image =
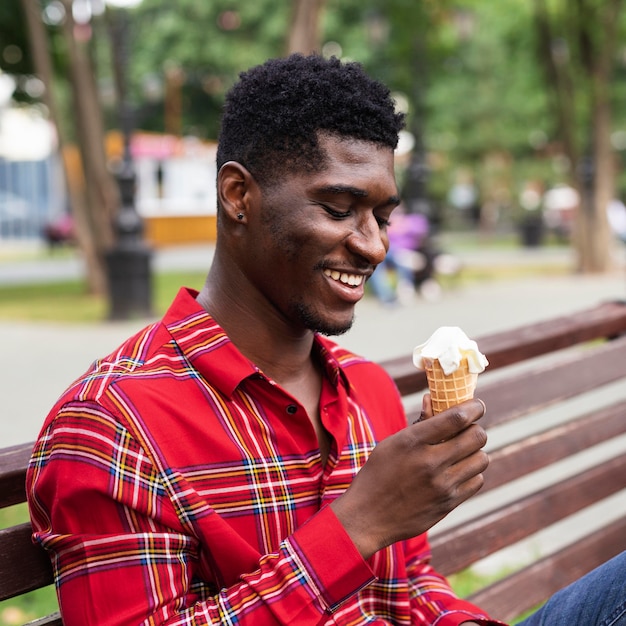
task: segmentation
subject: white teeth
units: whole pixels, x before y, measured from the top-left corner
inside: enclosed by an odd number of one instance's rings
[[[324,269],[324,274],[334,280],[338,280],[344,284],[352,286],[359,286],[363,281],[363,276],[345,273],[341,273],[335,270]]]

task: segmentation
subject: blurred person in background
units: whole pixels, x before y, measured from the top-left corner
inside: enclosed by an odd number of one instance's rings
[[[428,220],[424,215],[415,213],[407,213],[401,204],[394,212],[392,219],[387,229],[389,248],[384,259],[377,267],[370,279],[369,284],[377,298],[385,305],[404,304],[412,303],[416,294],[416,273],[422,271],[430,261],[420,249],[429,232]]]

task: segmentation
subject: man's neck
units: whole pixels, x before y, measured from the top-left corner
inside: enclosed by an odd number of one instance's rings
[[[311,375],[317,368],[313,361],[312,352],[314,333],[308,330],[295,331],[289,327],[270,310],[265,316],[261,310],[262,306],[242,305],[242,300],[230,296],[228,292],[215,293],[215,289],[205,288],[198,295],[197,300],[225,331],[229,338],[241,353],[249,359],[267,375],[286,388],[301,380],[304,373]]]
[[[243,305],[244,299],[234,297],[231,289],[219,290],[219,283],[209,281],[196,299],[224,330],[237,349],[257,366],[264,373],[298,401],[304,408],[317,434],[322,462],[326,462],[330,446],[330,439],[321,422],[319,411],[320,396],[322,387],[322,368],[313,350],[314,332],[306,330],[296,332],[285,324],[270,310],[263,315],[264,305],[252,306],[248,301]]]

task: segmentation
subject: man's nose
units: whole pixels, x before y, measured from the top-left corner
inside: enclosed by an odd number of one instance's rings
[[[359,255],[373,265],[378,265],[384,260],[389,246],[386,231],[382,229],[377,219],[373,215],[360,219],[358,223],[348,238],[348,245],[352,252]]]

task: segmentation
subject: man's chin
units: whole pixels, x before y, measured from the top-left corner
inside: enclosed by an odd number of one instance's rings
[[[329,336],[338,336],[344,334],[350,330],[353,324],[353,320],[351,320],[349,324],[340,326],[327,326],[321,327],[321,326],[316,329],[311,329],[322,335]]]
[[[305,327],[310,330],[326,336],[336,336],[344,334],[350,330],[354,322],[354,313],[348,319],[342,320],[332,320],[327,317],[323,317],[303,305],[297,307],[299,316]]]

